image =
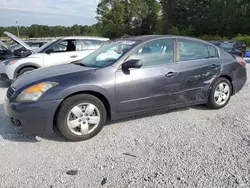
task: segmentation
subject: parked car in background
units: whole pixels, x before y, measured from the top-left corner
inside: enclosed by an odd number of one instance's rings
[[[7,45],[6,44],[1,42],[0,45],[1,50],[0,55],[0,61],[13,58],[17,59],[20,58],[25,57],[33,53],[31,47],[21,40],[19,41],[17,37],[14,35],[8,32],[4,32],[4,34],[5,34],[13,41],[17,41],[14,43],[12,42],[12,46],[7,47]]]
[[[112,120],[162,109],[168,109],[206,103],[209,108],[218,109],[226,106],[229,101],[230,97],[242,89],[246,81],[246,69],[244,60],[240,57],[232,55],[209,43],[198,39],[178,36],[154,36],[141,36],[121,39],[106,45],[92,53],[83,59],[69,64],[44,68],[33,71],[21,76],[14,81],[8,90],[5,102],[5,112],[10,118],[15,128],[26,132],[47,134],[52,132],[55,124],[64,136],[69,139],[75,141],[90,139],[101,131],[107,119]],[[71,37],[62,40],[71,41]],[[63,43],[58,41],[59,46]]]
[[[245,57],[246,47],[245,43],[242,41],[209,41],[213,44],[221,48],[227,52],[231,54],[233,54],[237,55],[241,57]]]
[[[39,48],[43,46],[45,44],[49,42],[50,41],[27,41],[25,42],[30,48],[30,50],[28,50],[23,46],[17,43],[16,44],[20,46],[18,47],[14,50],[14,54],[19,54],[27,52],[29,52],[23,56],[25,57],[35,52],[34,50]]]
[[[15,57],[14,53],[9,50],[6,44],[1,41],[0,42],[0,62],[3,60],[10,58],[11,58]]]
[[[25,41],[25,43],[29,45],[31,48],[32,50],[33,48],[33,50],[41,47],[47,43],[51,41],[49,40],[28,40],[30,41]]]
[[[31,47],[32,50],[33,48],[33,50],[41,47],[48,42],[50,41],[48,40],[35,40],[33,41],[24,41],[25,43]],[[10,45],[8,49],[13,52],[18,51],[16,50],[21,51],[27,50],[20,44],[15,42],[13,44],[13,41],[11,45]]]
[[[12,36],[14,40],[23,46],[23,47],[32,51],[32,54],[27,57],[23,58],[15,58],[6,60],[1,63],[2,68],[2,72],[0,73],[0,77],[7,81],[12,80],[16,78],[22,74],[26,72],[34,70],[38,68],[57,65],[61,64],[65,64],[82,59],[99,48],[105,44],[105,42],[109,40],[108,38],[97,37],[79,36],[74,36],[62,37],[56,40],[50,42],[44,45],[40,48],[34,50],[20,39],[14,36]]]
[[[1,40],[1,43],[2,41],[5,45],[7,42],[6,40]]]

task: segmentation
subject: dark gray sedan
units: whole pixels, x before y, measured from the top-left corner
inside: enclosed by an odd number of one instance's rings
[[[247,79],[245,62],[242,58],[231,55],[215,46],[202,40],[192,38],[175,36],[140,36],[121,39],[104,46],[84,59],[70,64],[39,69],[21,76],[13,82],[8,90],[5,102],[5,110],[16,128],[26,132],[47,134],[53,132],[53,127],[57,126],[63,135],[70,140],[78,141],[89,139],[100,132],[107,119],[112,120],[154,111],[160,109],[169,109],[193,105],[205,104],[212,109],[220,109],[229,103],[230,97],[242,89]]]

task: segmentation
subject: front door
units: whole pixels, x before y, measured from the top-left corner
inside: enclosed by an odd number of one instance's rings
[[[178,46],[177,51],[177,61],[176,69],[179,74],[180,84],[179,88],[180,92],[179,98],[181,103],[193,101],[205,100],[207,97],[207,92],[212,81],[214,79],[219,75],[220,71],[220,61],[219,61],[217,49],[205,43],[190,40],[182,39],[178,39],[177,46]]]
[[[170,105],[178,102],[178,75],[175,70],[174,55],[174,39],[159,39],[148,43],[143,46],[127,59],[140,59],[142,62],[142,67],[138,69],[132,69],[127,72],[121,69],[117,70],[116,75],[116,98],[117,108],[118,113],[127,113],[135,111],[140,111],[162,106],[166,105]]]
[[[44,66],[51,66],[56,65],[69,63],[73,61],[79,60],[77,51],[76,50],[76,41],[74,40],[63,40],[55,44],[50,47],[45,51],[44,56],[43,63],[44,61]]]

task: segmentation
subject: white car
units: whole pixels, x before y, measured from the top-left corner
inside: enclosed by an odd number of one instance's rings
[[[86,36],[72,36],[62,37],[48,43],[44,45],[40,48],[34,50],[28,45],[23,41],[11,33],[6,32],[4,33],[13,40],[20,44],[29,51],[32,51],[32,54],[27,57],[21,58],[13,58],[5,60],[1,62],[0,77],[0,81],[7,80],[12,80],[24,73],[38,68],[70,63],[84,58],[85,57],[96,50],[110,40],[109,38]]]

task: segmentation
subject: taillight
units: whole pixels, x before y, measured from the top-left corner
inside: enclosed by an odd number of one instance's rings
[[[242,66],[246,67],[246,63],[244,59],[241,57],[237,56],[236,58],[237,62],[241,64]]]

